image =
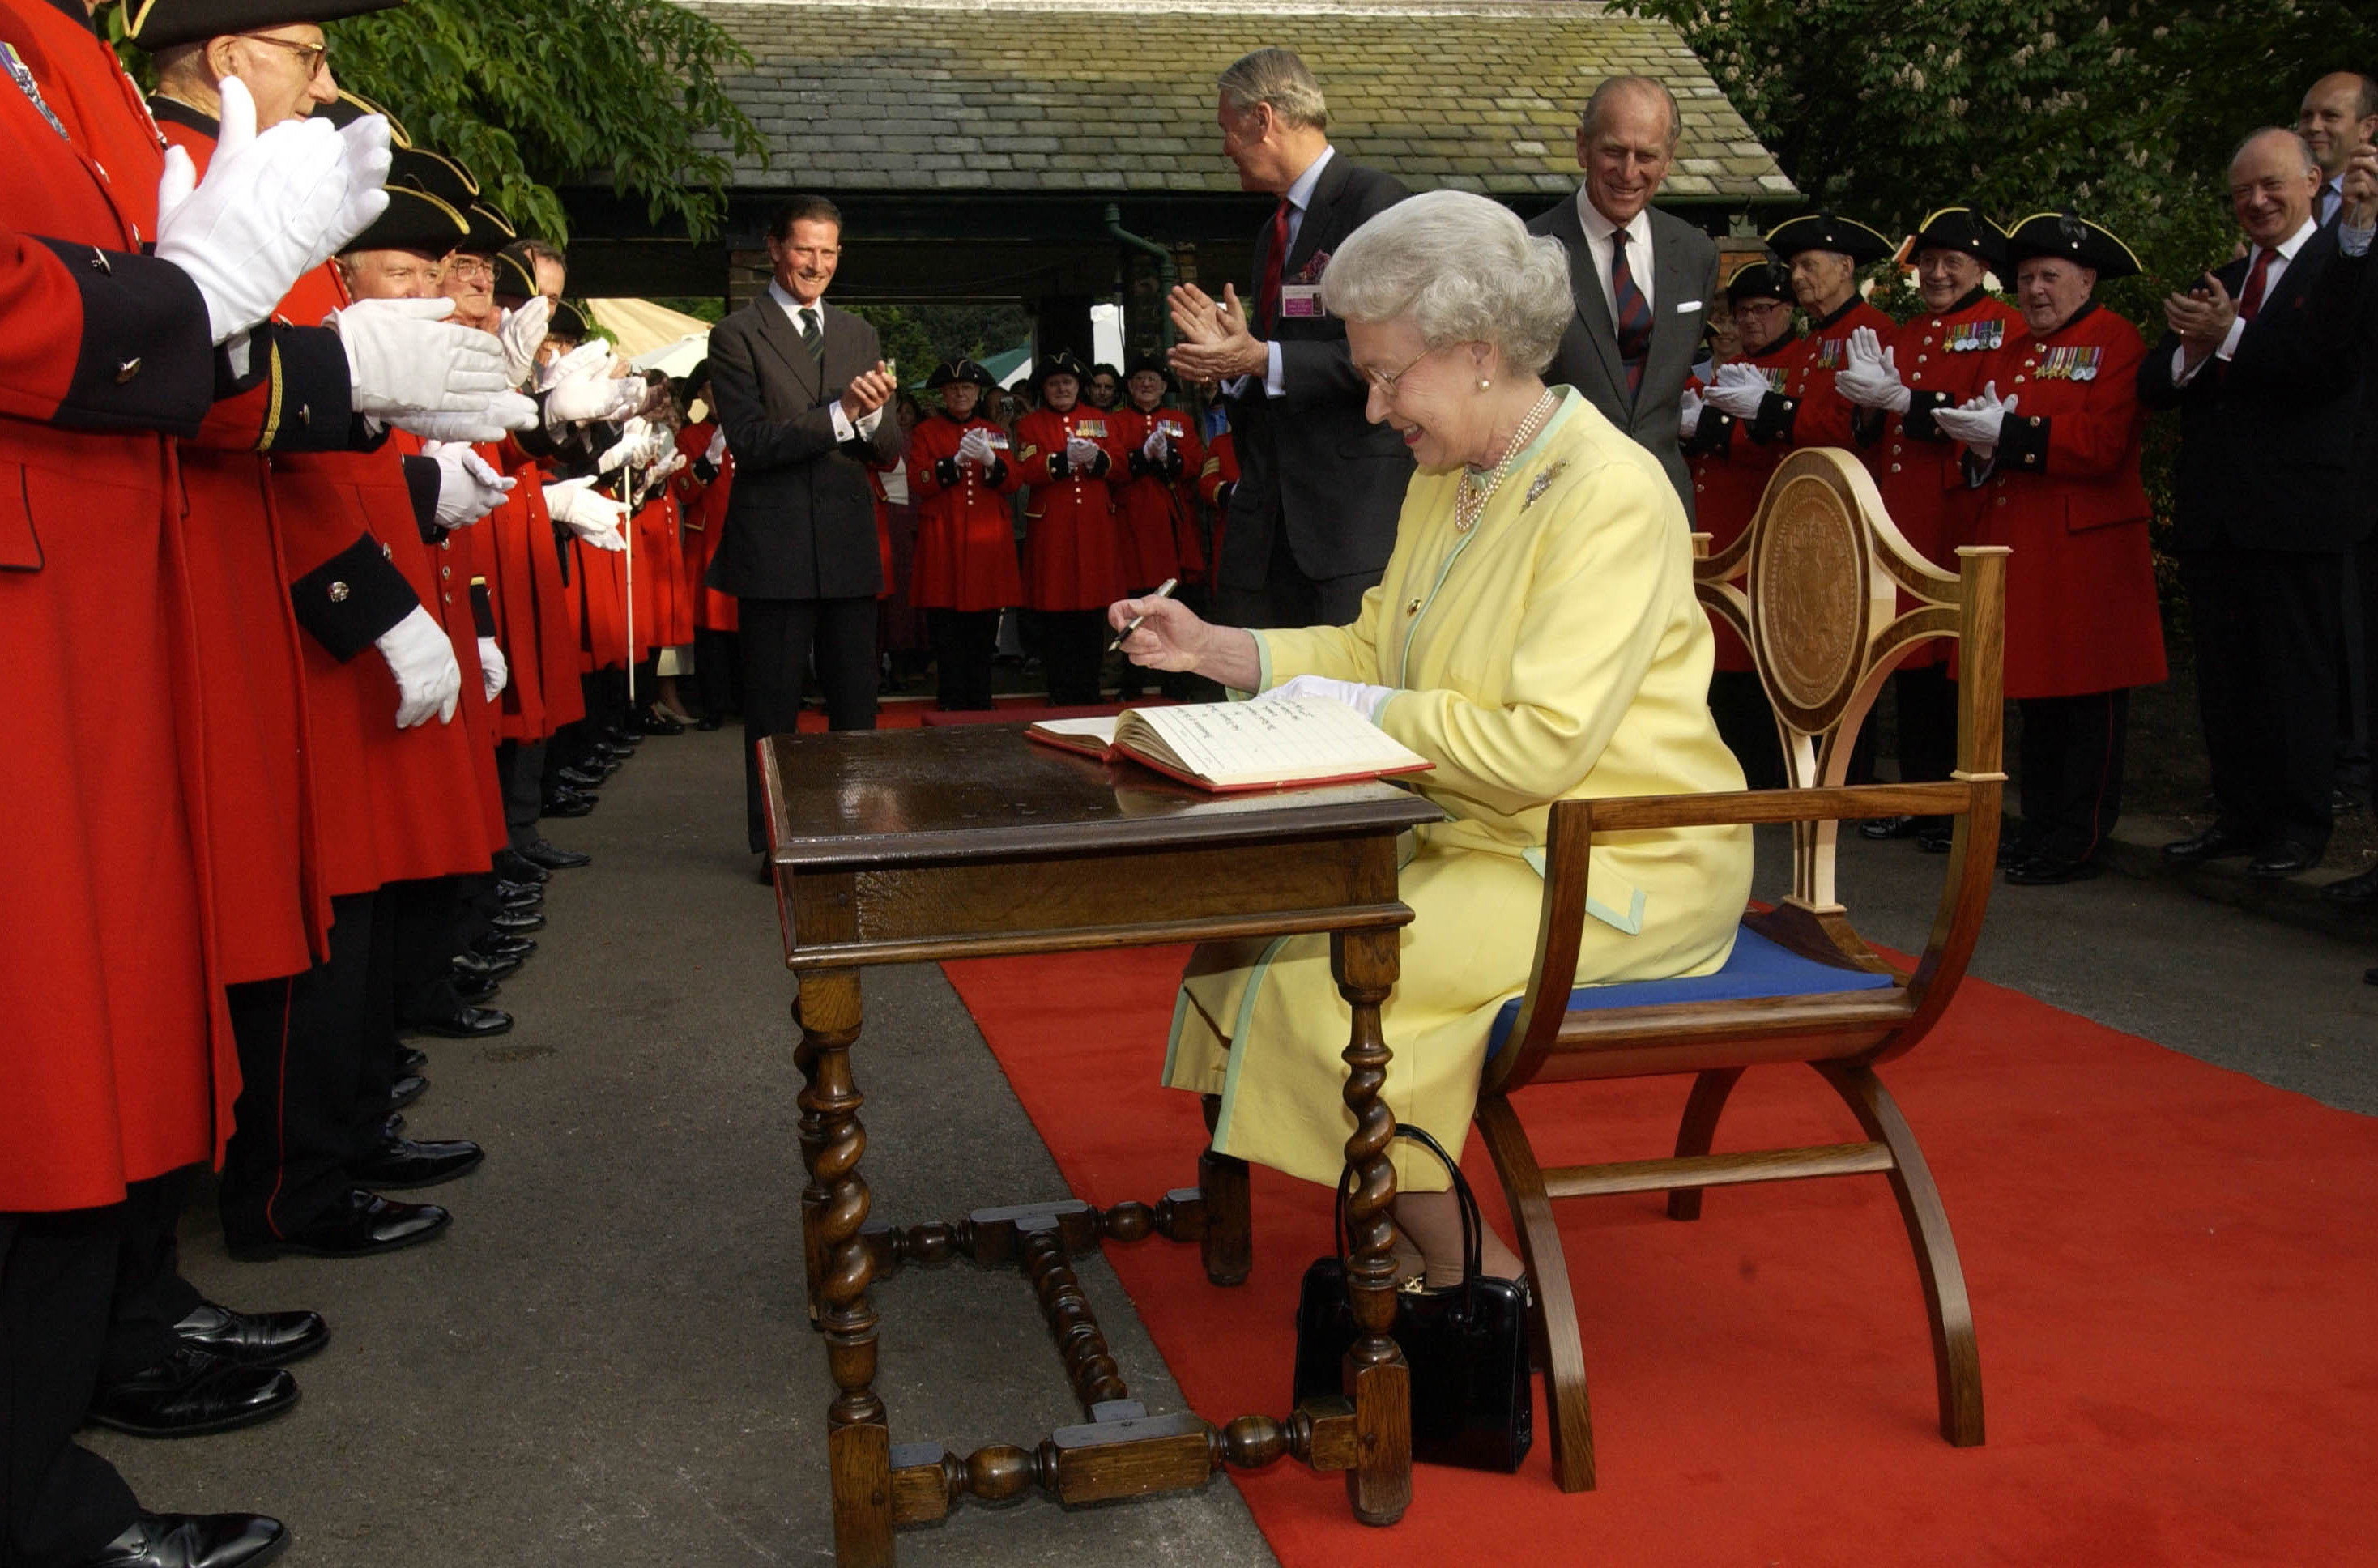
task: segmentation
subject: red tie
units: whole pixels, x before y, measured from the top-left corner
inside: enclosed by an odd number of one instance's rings
[[[2267,247],[2258,247],[2254,260],[2238,305],[2238,316],[2241,320],[2252,321],[2256,317],[2264,302],[2270,261],[2275,252]]]
[[[1271,242],[1267,254],[1258,303],[1263,329],[1267,335],[1278,320],[1284,260],[1289,243],[1288,223],[1291,203],[1284,195],[1279,199],[1271,227]]]

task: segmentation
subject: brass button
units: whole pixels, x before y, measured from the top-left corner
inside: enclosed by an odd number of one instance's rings
[[[392,546],[383,542],[379,547],[384,560],[392,560]]]
[[[1922,364],[1928,361],[1928,354],[1923,353],[1919,353],[1917,357],[1917,363]],[[1930,340],[1927,339],[1928,344]]]
[[[1421,608],[1423,601],[1416,597],[1408,602],[1405,614],[1417,616]]]
[[[351,590],[344,581],[334,581],[327,588],[328,596],[332,603],[343,603],[350,597]]]
[[[1902,471],[1902,464],[1894,461],[1891,466],[1891,472],[1897,473]]]
[[[2019,385],[2024,383],[2026,379],[2025,376],[2022,374],[2018,374],[2014,378],[2014,382]]]
[[[451,574],[450,565],[441,565],[439,570],[441,578],[450,578]]]
[[[2002,495],[1996,497],[1996,505],[2002,507],[2006,504],[2006,497]]]
[[[142,363],[139,357],[136,356],[120,363],[116,368],[114,377],[116,384],[121,385],[126,384],[138,375]]]
[[[2029,423],[2032,426],[2036,427],[2041,424],[2041,418],[2036,415],[2029,418]]]

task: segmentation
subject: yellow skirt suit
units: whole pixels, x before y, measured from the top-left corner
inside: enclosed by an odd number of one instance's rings
[[[1450,820],[1415,832],[1399,891],[1416,916],[1400,935],[1400,979],[1382,1010],[1390,1062],[1383,1095],[1392,1113],[1457,1148],[1468,1133],[1493,1013],[1524,988],[1535,949],[1549,802],[1557,799],[1742,789],[1744,774],[1720,739],[1706,705],[1714,640],[1693,592],[1688,528],[1675,490],[1655,461],[1571,389],[1560,388],[1557,411],[1514,462],[1471,532],[1455,527],[1457,486],[1479,482],[1459,469],[1416,472],[1407,491],[1391,560],[1351,627],[1256,631],[1263,689],[1306,673],[1397,688],[1377,719],[1381,729],[1435,764],[1411,780]],[[1326,935],[1201,946],[1183,976],[1163,1074],[1169,1086],[1221,1095],[1217,1150],[1318,1182],[1336,1183],[1352,1123],[1340,1100],[1351,1013],[1331,977]],[[1747,826],[1646,832],[1597,837],[1577,979],[1588,984],[1706,974],[1724,964],[1749,892],[1753,844]],[[1434,1191],[1447,1184],[1434,1158],[1392,1143],[1400,1189]]]

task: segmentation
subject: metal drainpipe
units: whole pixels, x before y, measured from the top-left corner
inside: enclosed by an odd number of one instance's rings
[[[1171,252],[1159,244],[1130,233],[1122,227],[1119,205],[1109,203],[1104,209],[1104,224],[1111,235],[1119,242],[1154,256],[1159,259],[1160,286],[1167,297],[1178,281],[1178,269]],[[1162,325],[1162,344],[1167,351],[1173,345],[1176,335],[1169,309],[1160,309],[1159,315]]]

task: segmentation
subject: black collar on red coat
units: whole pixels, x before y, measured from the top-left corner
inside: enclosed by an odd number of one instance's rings
[[[1844,305],[1822,318],[1812,321],[1810,329],[1811,335],[1822,332],[1837,323],[1864,302],[1863,297],[1854,291],[1850,298]]]
[[[1762,347],[1749,353],[1743,357],[1749,360],[1759,360],[1767,357],[1796,341],[1796,335],[1787,329],[1777,338]]]
[[[2041,339],[2051,338],[2061,334],[2084,319],[2098,308],[2096,301],[2092,297],[2084,302],[2072,316],[2051,331],[2044,334],[2033,333],[2033,337]]]
[[[1956,301],[1945,311],[1937,313],[1943,317],[1955,316],[1973,309],[1988,297],[1988,289],[1978,284]]]
[[[151,93],[146,101],[152,116],[162,123],[174,123],[201,133],[210,138],[218,138],[220,134],[220,120],[186,103],[159,93]]]

